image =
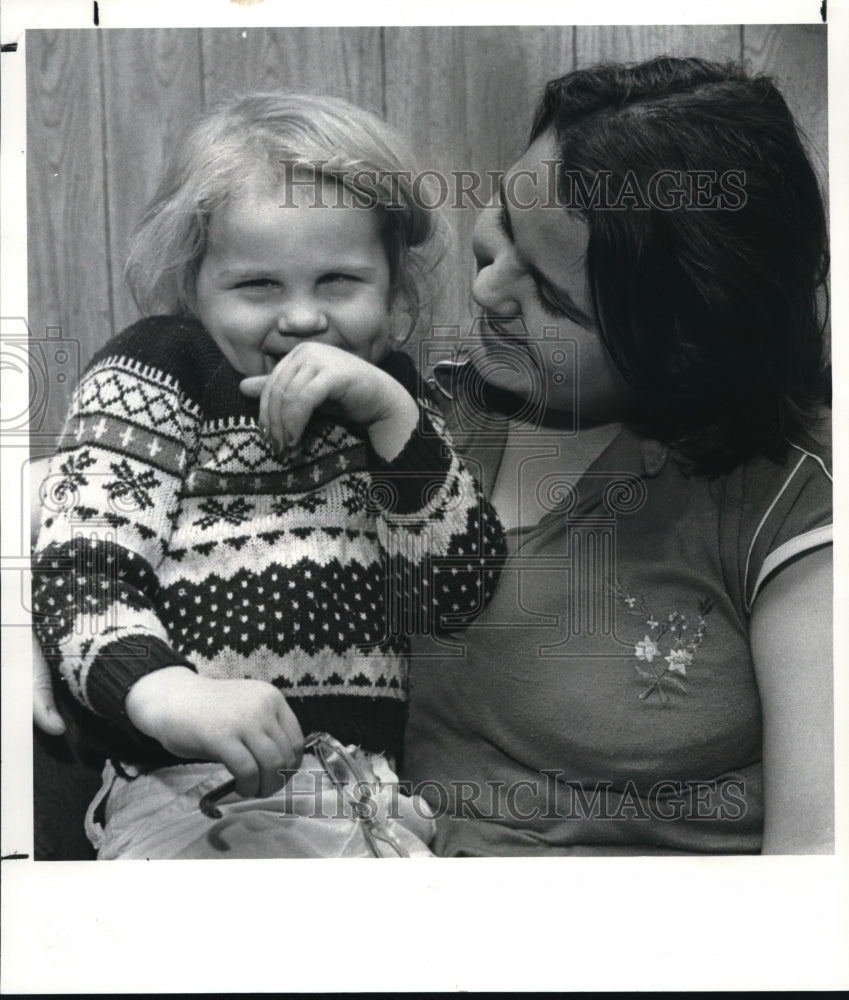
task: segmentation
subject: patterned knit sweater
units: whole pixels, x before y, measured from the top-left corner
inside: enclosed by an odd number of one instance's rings
[[[437,409],[423,396],[410,358],[394,352],[382,364],[419,401],[420,423],[400,454],[389,464],[376,455],[363,432],[316,417],[309,423],[298,459],[277,458],[257,424],[258,404],[238,392],[240,378],[202,327],[194,320],[155,316],[136,323],[98,352],[78,388],[61,443],[41,492],[45,500],[34,564],[34,606],[37,633],[49,662],[75,699],[108,723],[113,753],[136,763],[158,764],[170,760],[161,747],[134,729],[123,711],[126,694],[135,680],[160,667],[184,664],[211,678],[251,678],[269,681],[284,692],[304,731],[326,729],[342,740],[399,756],[406,708],[409,634],[460,626],[481,610],[494,589],[505,539],[500,523],[447,438]]]

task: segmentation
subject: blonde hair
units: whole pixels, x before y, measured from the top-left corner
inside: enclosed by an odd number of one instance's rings
[[[206,251],[211,216],[256,179],[279,184],[295,170],[308,170],[319,180],[331,179],[351,190],[361,204],[380,213],[382,233],[392,280],[393,307],[400,301],[409,316],[408,329],[396,339],[403,340],[415,327],[427,298],[421,291],[439,261],[447,233],[431,198],[417,197],[412,158],[399,134],[380,118],[339,98],[305,94],[275,92],[246,94],[226,100],[202,115],[173,149],[156,192],[143,217],[126,264],[125,277],[137,305],[143,314],[165,313],[194,314],[196,277]]]

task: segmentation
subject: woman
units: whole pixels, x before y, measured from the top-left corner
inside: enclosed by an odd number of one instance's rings
[[[772,82],[694,59],[663,59],[634,67],[614,66],[576,72],[548,84],[534,120],[529,149],[506,175],[499,202],[481,215],[476,235],[478,332],[464,363],[443,365],[435,379],[451,400],[457,447],[481,465],[481,475],[513,541],[495,600],[461,641],[422,650],[415,664],[406,758],[408,776],[441,814],[438,854],[824,852],[832,849],[831,480],[820,441],[829,433],[820,408],[828,386],[816,294],[827,268],[825,219],[819,190],[786,106]]]
[[[436,850],[453,855],[815,852],[832,850],[831,481],[822,444],[829,434],[822,407],[828,385],[816,296],[827,270],[825,217],[817,184],[784,101],[770,82],[694,59],[660,59],[643,65],[578,71],[548,85],[535,118],[529,149],[505,177],[500,201],[482,213],[475,240],[479,317],[461,361],[438,367],[434,379],[449,404],[458,449],[472,462],[511,534],[512,552],[493,602],[463,638],[422,646],[415,661],[406,755],[407,775],[441,815]]]

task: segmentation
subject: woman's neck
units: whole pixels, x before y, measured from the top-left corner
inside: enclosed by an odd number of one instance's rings
[[[586,428],[578,431],[511,422],[491,497],[492,503],[506,528],[535,525],[551,509],[544,501],[550,490],[552,474],[575,483],[609,445],[622,428],[622,423],[608,423]]]

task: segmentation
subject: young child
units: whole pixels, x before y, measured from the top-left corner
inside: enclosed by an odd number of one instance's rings
[[[255,94],[225,104],[202,118],[173,155],[132,250],[127,274],[144,318],[116,337],[95,356],[79,387],[47,485],[55,502],[44,511],[33,571],[38,637],[51,665],[75,698],[109,725],[113,755],[87,826],[101,857],[191,856],[179,826],[198,819],[198,800],[231,772],[239,795],[265,797],[281,790],[283,770],[299,767],[305,733],[325,730],[342,742],[397,758],[404,729],[409,631],[459,625],[479,611],[493,590],[497,571],[488,557],[504,552],[502,528],[446,436],[438,412],[423,395],[413,363],[395,348],[417,318],[418,283],[434,244],[434,215],[416,201],[398,138],[381,120],[340,100],[303,95]],[[262,852],[264,848],[231,846],[229,857]]]

